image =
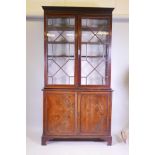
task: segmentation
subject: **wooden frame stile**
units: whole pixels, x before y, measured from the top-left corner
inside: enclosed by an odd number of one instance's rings
[[[81,83],[81,30],[80,32],[81,28],[81,19],[79,15],[77,19],[78,23],[78,24],[77,28],[78,26],[77,30],[78,40],[77,38],[78,43],[78,47],[77,51],[78,55],[78,87],[80,87]]]
[[[111,77],[111,49],[112,27],[112,14],[113,8],[104,8],[82,7],[73,7],[43,6],[44,12],[44,77],[43,100],[43,126],[42,145],[46,145],[47,141],[52,140],[91,140],[100,140],[107,141],[108,146],[112,144],[111,129],[111,118],[112,100]],[[47,22],[48,18],[75,18],[74,29],[75,36],[74,39],[75,50],[74,57],[75,55],[74,66],[74,84],[48,84],[48,59],[47,57],[48,51]],[[82,18],[95,19],[102,19],[106,18],[109,22],[109,27],[108,31],[110,34],[109,36],[108,55],[106,70],[106,75],[109,75],[106,78],[106,85],[81,85],[81,61],[82,29]]]
[[[109,30],[110,34],[110,43],[108,51],[109,56],[108,57],[108,72],[109,70],[108,75],[109,75],[108,82],[110,90],[111,88],[111,51],[112,37],[112,15],[110,15],[110,20],[109,18],[110,22],[110,32]]]
[[[44,11],[44,85],[46,88],[47,84],[47,55],[46,57],[47,53],[47,42],[46,44],[47,40],[46,29],[46,22],[47,24],[46,20],[47,16],[46,18],[46,14]]]

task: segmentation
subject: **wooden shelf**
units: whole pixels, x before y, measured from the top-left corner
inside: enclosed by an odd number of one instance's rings
[[[66,26],[68,25],[64,26],[56,26],[48,25],[47,30],[50,31],[75,31],[75,26]],[[85,27],[81,27],[81,30],[84,31],[101,31],[101,27],[89,27],[91,28]],[[110,28],[108,24],[107,26],[103,26],[102,32],[103,31],[109,31]]]
[[[105,26],[103,26],[103,28],[102,27],[88,27],[90,28],[86,27],[81,27],[81,31],[103,31],[109,31],[109,25]],[[101,29],[101,28],[103,29],[101,30]]]
[[[75,26],[56,26],[48,25],[47,30],[50,31],[75,31]]]
[[[72,55],[73,56],[61,55],[49,55],[46,57],[50,58],[55,57],[61,57],[59,58],[64,57],[76,57]]]
[[[59,58],[64,57],[76,57],[72,55],[73,56],[61,55],[49,55],[46,57],[50,58],[55,57],[61,57]],[[100,58],[104,56],[80,56],[83,58],[87,58],[85,57],[92,58]]]
[[[48,41],[48,44],[75,44],[75,42],[71,42],[59,41],[60,42],[56,41],[58,42]],[[103,42],[104,43],[98,42],[81,42],[81,44],[85,44],[96,45],[107,44],[107,45],[111,43],[107,43]]]
[[[60,41],[58,42],[57,40],[57,42],[49,41],[48,41],[48,44],[75,44],[75,42]]]

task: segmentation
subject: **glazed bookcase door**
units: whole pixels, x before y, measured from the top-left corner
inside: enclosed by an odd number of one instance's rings
[[[80,56],[81,68],[81,73],[80,77],[81,85],[102,85],[100,86],[108,85],[110,76],[108,68],[109,68],[109,62],[108,57],[109,53],[110,37],[110,29],[111,29],[110,25],[110,21],[108,17],[107,18],[89,17],[82,17],[81,20],[81,29],[80,46],[81,58]]]
[[[75,85],[75,44],[76,40],[75,35],[75,17],[48,17],[46,21],[46,44],[46,66],[45,71],[46,85]]]

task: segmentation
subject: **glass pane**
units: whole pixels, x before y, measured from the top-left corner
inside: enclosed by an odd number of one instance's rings
[[[48,51],[48,56],[47,54],[48,60],[48,84],[74,84],[74,74],[75,54],[75,19],[73,18],[51,18],[49,19],[48,20],[47,27],[48,33],[47,31],[48,43],[47,49]]]
[[[106,85],[106,76],[107,78],[106,71],[106,62],[108,51],[107,52],[109,41],[109,20],[107,19],[95,19],[91,18],[93,19],[82,19],[82,23],[81,50],[81,84],[84,85]]]

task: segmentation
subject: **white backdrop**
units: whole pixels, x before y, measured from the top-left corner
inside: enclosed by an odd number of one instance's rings
[[[44,54],[43,56],[44,51],[43,46],[44,48],[43,27],[43,19],[27,19],[26,32],[27,38],[26,36],[27,56],[27,69],[26,67],[27,75],[27,95],[26,93],[27,101],[27,130],[31,129],[38,130],[42,133],[42,102],[43,98],[41,89],[43,88],[44,80]],[[129,22],[128,24],[128,19],[113,19],[112,50],[112,82],[111,87],[114,91],[113,94],[112,117],[112,136],[115,136],[119,134],[120,130],[124,128],[128,128],[128,108],[129,104],[128,93],[128,69],[129,71],[128,65],[128,61],[129,57],[128,52],[128,28]]]

